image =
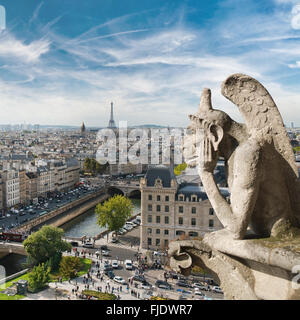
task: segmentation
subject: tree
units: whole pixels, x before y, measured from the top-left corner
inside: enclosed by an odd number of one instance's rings
[[[62,276],[66,278],[71,279],[76,277],[78,272],[82,267],[83,266],[81,261],[79,257],[65,256],[63,257],[62,257],[59,270],[61,275]]]
[[[109,232],[113,231],[117,231],[124,225],[126,221],[131,215],[132,209],[133,211],[133,206],[131,200],[121,195],[116,195],[103,203],[103,204],[99,203],[96,207],[95,212],[97,216],[97,224],[101,227],[107,227]]]
[[[29,260],[35,265],[46,262],[50,260],[50,265],[53,270],[57,268],[61,259],[62,253],[65,251],[70,251],[72,247],[71,245],[62,239],[64,231],[62,229],[51,226],[43,226],[40,230],[30,235],[23,243],[25,249],[27,253]]]
[[[109,165],[108,163],[103,164],[103,165],[99,163],[94,159],[86,158],[84,161],[84,171],[88,173],[97,174],[103,174],[106,170]]]
[[[91,168],[91,160],[90,158],[86,158],[84,161],[84,166],[83,166],[85,171],[88,172],[90,172]]]
[[[176,176],[181,174],[183,170],[184,171],[186,169],[187,165],[186,163],[181,163],[183,164],[179,164],[175,169],[174,167],[174,173]]]
[[[28,281],[29,289],[34,292],[44,288],[48,282],[50,278],[49,273],[50,275],[50,267],[45,266],[45,264],[43,263],[36,266],[34,267],[32,271],[28,274]]]

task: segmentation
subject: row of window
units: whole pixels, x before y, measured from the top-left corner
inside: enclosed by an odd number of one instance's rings
[[[183,206],[179,206],[178,208],[178,212],[180,213],[184,213],[184,208]],[[191,213],[194,214],[198,213],[197,212],[197,208],[196,207],[192,207],[191,209]],[[161,212],[161,205],[156,205],[156,212]],[[153,207],[152,204],[148,204],[148,211],[152,211]],[[209,211],[209,215],[213,215],[214,213],[214,212],[213,208],[210,208]],[[167,205],[166,204],[164,212],[169,212],[169,206]]]
[[[164,219],[165,224],[169,224],[169,216],[165,216]],[[152,223],[152,215],[148,215],[148,220],[147,218],[148,223]],[[161,221],[160,216],[156,216],[156,223],[160,223]]]
[[[156,246],[160,246],[161,244],[161,240],[159,239],[155,239],[155,244]],[[147,241],[148,246],[151,246],[152,244],[152,238],[148,238]],[[165,238],[164,243],[165,248],[167,248],[169,243],[167,239],[166,240]]]
[[[157,194],[156,201],[161,201],[161,197],[162,196],[158,195]],[[152,195],[148,195],[148,200],[150,201],[154,200],[153,199]],[[169,196],[165,196],[165,200],[164,201],[168,202],[169,200]]]
[[[193,195],[195,196],[191,196],[191,201],[193,202],[197,202],[197,196]],[[180,201],[184,201],[184,195],[179,195],[178,200]],[[157,195],[156,197],[156,201],[161,201],[162,197],[161,195]],[[148,196],[148,200],[151,201],[153,200],[153,197],[150,193]],[[165,196],[165,200],[164,201],[168,202],[169,200],[169,196]]]
[[[150,234],[152,234],[152,228],[148,228],[147,231],[148,236]],[[165,229],[164,231],[164,235],[169,235],[169,230]],[[160,234],[161,232],[161,230],[160,229],[156,229],[155,232],[156,234]]]
[[[183,225],[184,223],[183,217],[179,217],[178,220],[178,225]],[[214,221],[213,219],[209,219],[209,226],[210,228],[214,227]],[[196,226],[196,218],[191,218],[191,224],[192,226]],[[164,217],[164,222],[165,224],[169,224],[169,217],[167,216]],[[152,215],[148,215],[147,220],[148,223],[152,223]],[[161,218],[160,216],[156,216],[156,223],[161,223]],[[150,229],[151,228],[147,229],[150,230]],[[159,230],[158,228],[157,230]]]

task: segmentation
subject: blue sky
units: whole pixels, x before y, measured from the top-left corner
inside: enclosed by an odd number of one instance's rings
[[[6,8],[6,30],[0,32],[0,123],[27,123],[80,125],[83,120],[87,126],[107,126],[109,118],[110,102],[114,101],[116,122],[127,120],[129,125],[153,123],[174,126],[187,126],[188,114],[196,112],[202,89],[207,86],[212,89],[214,106],[225,111],[236,120],[242,121],[236,106],[227,101],[220,93],[221,82],[229,75],[237,72],[252,75],[263,83],[272,95],[287,126],[293,121],[296,126],[300,126],[300,1],[286,0],[203,0],[126,0],[53,0],[49,1],[27,0],[0,0],[0,4]]]

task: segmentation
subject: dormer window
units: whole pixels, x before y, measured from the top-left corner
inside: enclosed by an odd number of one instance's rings
[[[184,195],[179,195],[179,201],[184,201]]]
[[[155,181],[155,187],[163,187],[162,182],[162,180],[158,177]]]

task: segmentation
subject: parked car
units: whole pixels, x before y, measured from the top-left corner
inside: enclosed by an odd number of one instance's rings
[[[108,263],[105,263],[103,267],[104,271],[108,271],[112,270],[112,266]]]
[[[126,284],[126,282],[123,278],[119,276],[116,276],[112,279],[116,282],[122,284]]]
[[[105,250],[102,250],[101,252],[103,256],[109,256],[109,251]]]
[[[194,294],[195,295],[199,296],[204,298],[206,296],[200,291],[195,291]]]
[[[113,279],[115,276],[114,272],[110,270],[105,270],[104,273],[111,279]]]
[[[122,228],[118,230],[118,234],[122,235],[126,233],[128,231]]]
[[[211,290],[208,288],[210,287],[199,283],[195,283],[194,282],[193,287],[198,289],[201,290],[207,291]]]
[[[181,292],[183,294],[193,294],[191,293],[193,292],[182,289],[177,289],[177,292]]]
[[[125,225],[133,227],[133,228],[137,226],[137,224],[136,224],[132,221],[128,222],[128,220],[125,224]]]
[[[113,260],[112,262],[112,266],[114,269],[118,269],[119,267],[118,261],[117,260]]]
[[[101,245],[100,249],[103,250],[108,250],[107,246],[105,245]]]
[[[85,242],[83,245],[84,248],[93,248],[94,247],[93,243],[89,242]]]
[[[74,247],[78,247],[79,245],[77,241],[71,241],[70,244]]]
[[[126,225],[122,227],[128,231],[130,231],[134,228],[133,227],[129,225]]]
[[[146,279],[142,276],[138,275],[134,275],[136,276],[133,276],[127,279],[131,281],[132,280],[138,282],[145,283],[146,281]]]
[[[133,265],[132,260],[125,260],[125,269],[128,270],[132,270],[133,269]]]
[[[191,286],[189,283],[182,281],[179,280],[176,284],[177,285],[182,287],[191,288],[192,288],[192,284]]]
[[[142,289],[148,290],[152,289],[152,285],[151,284],[147,282],[143,282],[141,286]]]
[[[168,282],[160,280],[157,280],[155,283],[155,285],[159,288],[171,290],[172,288],[172,287]]]
[[[220,293],[223,294],[223,293],[222,289],[218,286],[213,286],[212,289],[212,291],[216,293]]]

